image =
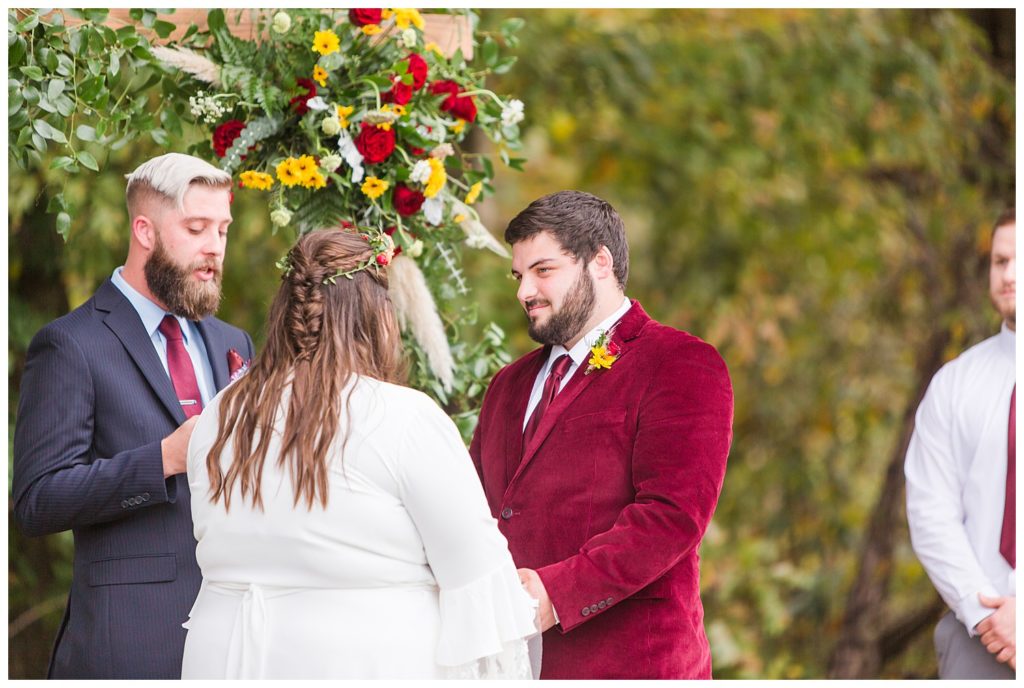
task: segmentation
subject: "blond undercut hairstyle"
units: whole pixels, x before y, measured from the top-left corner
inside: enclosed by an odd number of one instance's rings
[[[169,153],[151,159],[137,167],[133,172],[127,175],[126,201],[130,220],[143,212],[141,208],[153,202],[172,204],[180,211],[184,211],[184,197],[192,184],[201,184],[217,188],[229,188],[231,184],[231,175],[196,157],[178,153]]]

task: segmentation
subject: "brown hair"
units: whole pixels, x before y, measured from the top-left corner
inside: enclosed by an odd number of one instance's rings
[[[233,486],[239,482],[242,495],[262,510],[260,483],[265,459],[285,386],[291,386],[277,466],[287,465],[295,491],[294,504],[304,499],[309,510],[317,498],[324,507],[328,499],[328,453],[338,434],[340,413],[347,409],[352,389],[343,401],[342,392],[353,375],[363,375],[387,382],[405,383],[405,368],[398,325],[388,294],[387,271],[373,267],[328,281],[331,276],[363,264],[374,255],[365,237],[348,230],[323,230],[307,233],[293,246],[288,255],[289,271],[283,277],[268,316],[266,343],[246,374],[224,392],[216,439],[207,457],[212,503],[223,499],[228,510]],[[220,456],[230,435],[234,437],[234,456],[226,475],[221,472]]]
[[[1001,212],[993,226],[991,235],[993,239],[998,229],[1009,224],[1015,224],[1015,206],[1009,206]]]
[[[589,193],[577,191],[560,191],[537,199],[510,221],[504,235],[506,242],[512,245],[546,231],[553,235],[565,251],[577,259],[582,259],[586,263],[594,258],[602,246],[606,246],[613,257],[614,273],[621,289],[625,290],[629,267],[629,251],[623,222],[611,204]]]

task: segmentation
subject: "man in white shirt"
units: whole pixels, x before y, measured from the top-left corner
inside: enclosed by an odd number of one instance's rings
[[[993,230],[990,269],[990,300],[1003,319],[1000,333],[980,343],[941,368],[931,382],[916,415],[916,425],[906,456],[907,512],[913,549],[950,610],[937,625],[935,637],[940,679],[1013,679],[1015,675],[1015,214],[1011,208],[1000,217]]]

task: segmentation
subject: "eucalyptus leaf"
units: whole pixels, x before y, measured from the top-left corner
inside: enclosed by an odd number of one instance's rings
[[[59,212],[56,218],[56,230],[65,241],[67,240],[71,225],[71,216],[66,212]]]
[[[47,89],[47,96],[49,100],[56,100],[63,92],[66,86],[65,81],[61,79],[53,79],[48,82]]]
[[[83,124],[76,128],[75,134],[81,141],[95,141],[97,137],[96,131],[93,127]]]
[[[99,166],[92,154],[84,150],[78,151],[76,156],[78,162],[89,169],[95,171],[99,171]]]

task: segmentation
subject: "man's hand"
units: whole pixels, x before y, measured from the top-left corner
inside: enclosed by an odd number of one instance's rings
[[[976,625],[976,629],[985,648],[996,657],[997,661],[1009,664],[1015,671],[1015,597],[1009,596],[992,598],[979,594],[981,605],[997,610]]]
[[[532,569],[521,568],[517,570],[521,583],[529,595],[539,601],[538,619],[541,633],[555,625],[553,606],[539,575]]]
[[[162,459],[165,479],[177,474],[186,473],[187,450],[190,438],[195,425],[198,420],[198,416],[193,416],[187,420],[172,433],[161,441]]]

